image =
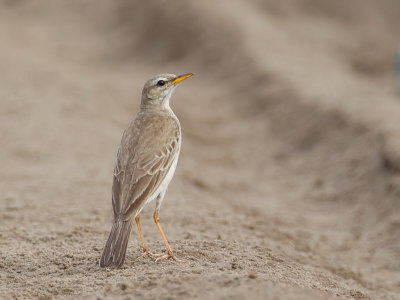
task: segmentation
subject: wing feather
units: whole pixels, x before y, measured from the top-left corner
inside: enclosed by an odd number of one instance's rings
[[[127,219],[155,192],[162,183],[176,158],[179,153],[180,143],[180,135],[178,131],[170,140],[167,144],[161,145],[156,149],[146,150],[146,147],[143,147],[144,150],[135,152],[133,158],[128,161],[129,166],[125,166],[125,169],[121,164],[121,148],[118,152],[117,159],[114,169],[114,174],[112,190],[112,199],[115,218],[122,218]]]
[[[139,112],[136,118],[131,123],[124,132],[118,152],[114,170],[112,190],[112,200],[115,219],[129,219],[136,212],[142,209],[149,197],[152,197],[167,176],[168,172],[179,154],[181,137],[179,121],[175,117],[163,112]]]
[[[157,151],[151,151],[143,155],[138,156],[134,161],[134,169],[132,181],[132,186],[130,190],[130,200],[125,202],[121,210],[122,213],[128,215],[136,209],[140,207],[143,202],[155,192],[162,183],[179,152],[179,143],[174,139],[166,146],[164,146]],[[168,145],[174,144],[175,146],[168,149]]]
[[[122,189],[122,182],[124,177],[124,173],[121,167],[121,163],[119,157],[120,152],[120,148],[119,148],[117,156],[117,160],[114,167],[113,177],[112,192],[112,202],[113,206],[114,216],[116,218],[120,211],[121,207],[121,201],[120,201]]]

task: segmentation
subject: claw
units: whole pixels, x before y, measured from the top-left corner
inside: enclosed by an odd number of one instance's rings
[[[144,249],[142,255],[143,256],[147,256],[152,257],[156,254],[154,254],[149,251],[150,250]]]
[[[174,256],[172,252],[171,253],[165,254],[160,254],[158,258],[154,261],[157,262],[161,260],[165,260],[172,259],[177,262],[182,263],[186,263],[186,261],[182,260],[179,259]]]

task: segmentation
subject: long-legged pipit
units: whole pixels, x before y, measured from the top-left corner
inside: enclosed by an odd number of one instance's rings
[[[159,221],[159,210],[168,186],[174,174],[177,165],[181,142],[181,127],[179,121],[171,109],[169,103],[172,93],[179,83],[193,75],[192,73],[177,76],[172,74],[161,74],[147,81],[143,89],[140,110],[136,117],[125,130],[118,151],[114,171],[112,190],[112,203],[114,214],[114,222],[100,261],[100,267],[112,266],[121,267],[124,261],[133,219],[135,218],[142,242],[144,254],[150,254],[144,241],[140,223],[139,214],[148,203],[156,198],[156,206],[154,214],[154,220],[161,234],[167,249],[167,254],[161,255],[156,259],[172,259],[179,261],[174,255],[169,244]]]

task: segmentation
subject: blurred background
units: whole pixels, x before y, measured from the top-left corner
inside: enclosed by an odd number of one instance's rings
[[[0,295],[6,298],[73,299],[80,297],[92,299],[272,298],[279,299],[400,299],[400,100],[396,84],[396,53],[400,44],[400,2],[395,0],[322,1],[318,0],[276,1],[269,0],[197,1],[104,1],[47,1],[1,0],[0,6]],[[186,73],[197,74],[176,89],[171,104],[183,127],[183,144],[177,172],[161,209],[161,220],[176,255],[188,263],[158,262],[142,256],[138,234],[133,230],[124,267],[120,270],[101,270],[97,264],[111,225],[111,179],[114,161],[123,130],[138,111],[142,86],[147,79],[158,73]],[[142,214],[144,236],[152,252],[164,252],[164,244],[152,220],[153,203]]]

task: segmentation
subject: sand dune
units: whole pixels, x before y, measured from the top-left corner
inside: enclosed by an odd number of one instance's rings
[[[400,101],[395,92],[394,62],[400,34],[400,4],[396,1],[351,1],[344,3],[311,0],[293,1],[138,1],[54,1],[45,3],[22,1],[1,1],[0,18],[0,192],[0,298],[11,299],[129,299],[183,299],[187,298],[238,299],[400,299]],[[141,256],[140,241],[136,232],[132,234],[124,267],[119,270],[101,270],[97,264],[111,224],[111,175],[116,152],[123,130],[137,112],[142,85],[150,76],[162,72],[195,72],[196,76],[176,91],[171,103],[183,126],[183,146],[177,172],[161,211],[161,219],[176,255],[188,263],[160,262]],[[149,205],[142,215],[143,228],[149,248],[154,252],[164,251],[163,243],[152,220],[153,205]]]

